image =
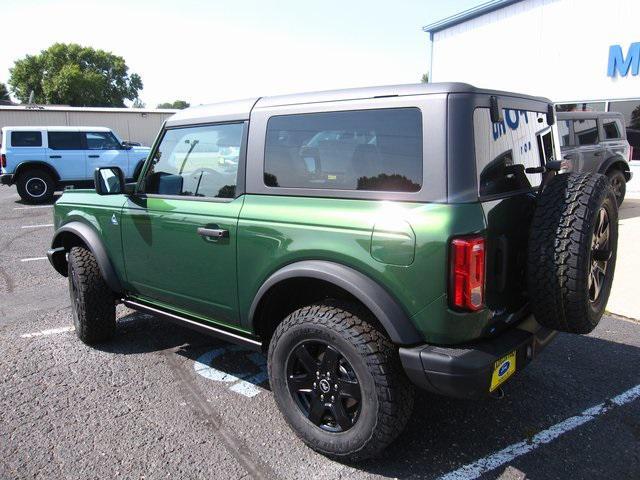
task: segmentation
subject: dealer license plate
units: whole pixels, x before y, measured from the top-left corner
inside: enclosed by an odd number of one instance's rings
[[[516,352],[514,351],[495,362],[491,381],[490,392],[492,392],[502,384],[516,372]]]

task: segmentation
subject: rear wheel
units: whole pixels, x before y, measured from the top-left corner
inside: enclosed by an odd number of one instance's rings
[[[277,328],[269,348],[269,376],[277,405],[288,423],[300,438],[312,448],[328,456],[346,460],[361,460],[375,455],[395,439],[404,429],[413,408],[413,387],[404,374],[396,350],[390,341],[371,324],[363,320],[355,308],[348,305],[319,304],[302,308],[289,315]]]
[[[616,198],[617,204],[619,206],[621,205],[624,199],[626,192],[626,179],[623,172],[617,169],[611,169],[607,174],[614,194]]]
[[[37,204],[42,203],[49,202],[53,197],[55,186],[55,182],[49,173],[41,169],[30,169],[20,175],[17,181],[17,190],[19,195],[25,202]]]
[[[94,344],[106,341],[113,337],[116,331],[115,308],[115,299],[113,293],[106,284],[101,274],[97,261],[91,252],[86,247],[72,247],[68,255],[68,279],[74,325],[77,336],[86,344]]]

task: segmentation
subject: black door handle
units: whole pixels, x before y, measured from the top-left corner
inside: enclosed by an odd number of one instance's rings
[[[229,237],[229,231],[225,229],[215,229],[202,227],[198,227],[197,230],[198,235],[211,239],[215,239],[215,240]]]
[[[88,155],[89,158],[98,158],[101,156],[97,155]]]
[[[50,155],[50,158],[54,159],[58,159],[61,158],[61,155]]]

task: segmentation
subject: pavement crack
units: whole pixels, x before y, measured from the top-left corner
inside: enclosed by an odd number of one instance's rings
[[[211,429],[226,449],[248,473],[254,479],[276,479],[277,475],[269,465],[251,455],[249,448],[237,437],[225,427],[221,418],[206,400],[203,393],[190,375],[191,371],[187,372],[178,360],[176,354],[178,347],[159,351],[165,358],[180,388],[180,392],[187,403],[196,414],[202,418],[205,425]]]

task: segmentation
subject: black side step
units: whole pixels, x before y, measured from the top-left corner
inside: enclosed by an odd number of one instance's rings
[[[195,320],[140,303],[129,299],[124,299],[123,304],[132,309],[159,316],[174,323],[179,324],[232,343],[243,345],[258,351],[262,350],[262,343],[256,339],[245,337],[239,334],[226,330],[202,323],[202,322]]]

